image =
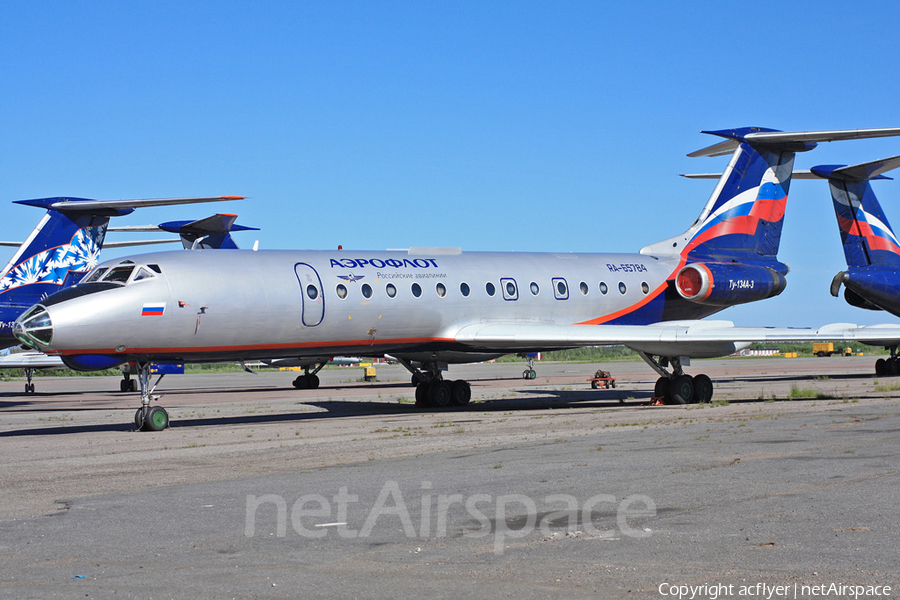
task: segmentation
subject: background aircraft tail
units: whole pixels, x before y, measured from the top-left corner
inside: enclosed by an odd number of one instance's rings
[[[900,270],[900,245],[881,207],[869,182],[873,179],[889,179],[881,174],[900,166],[900,156],[888,158],[852,166],[836,165],[824,165],[812,167],[811,171],[816,175],[828,180],[847,265],[851,267],[862,267],[878,265]]]
[[[160,224],[160,229],[180,235],[184,249],[237,249],[238,247],[231,236],[230,232],[237,231],[258,230],[258,228],[244,226],[234,223],[238,215],[221,213],[196,221],[173,221]]]
[[[693,302],[723,307],[775,296],[785,289],[788,267],[777,259],[783,222],[796,153],[811,150],[820,142],[900,135],[900,128],[802,132],[784,132],[752,127],[704,132],[726,138],[724,141],[692,153],[687,156],[722,156],[731,153],[731,159],[699,216],[683,234],[645,247],[640,253],[657,256],[678,256],[683,264],[674,276],[674,287],[680,297]]]
[[[57,197],[16,201],[17,203],[46,209],[46,213],[0,273],[0,342],[13,340],[9,324],[23,311],[46,296],[76,283],[98,263],[100,250],[104,243],[110,217],[128,215],[139,207],[188,204],[241,199],[235,196],[213,197],[119,200],[95,200],[79,198]]]
[[[19,247],[0,275],[0,292],[3,298],[3,304],[21,305],[23,310],[40,299],[44,294],[56,292],[62,286],[74,284],[97,264],[99,253],[103,243],[110,217],[119,214],[126,214],[132,210],[86,211],[78,209],[79,198],[46,198],[41,199],[18,201],[17,203],[46,208],[47,212],[26,240]]]

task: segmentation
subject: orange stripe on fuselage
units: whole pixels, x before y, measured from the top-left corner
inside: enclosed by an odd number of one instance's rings
[[[456,342],[454,338],[426,337],[420,338],[405,338],[378,340],[353,340],[298,343],[244,345],[228,346],[135,348],[128,349],[124,354],[128,355],[139,354],[160,354],[164,353],[179,354],[192,354],[216,352],[248,351],[259,350],[286,350],[306,348],[352,346],[370,346],[396,344],[415,344],[431,342]],[[121,353],[111,348],[104,349],[75,349],[51,351],[46,353],[62,356],[94,355],[115,355]]]

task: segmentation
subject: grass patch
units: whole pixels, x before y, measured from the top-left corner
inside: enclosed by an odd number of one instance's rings
[[[792,385],[791,390],[789,394],[789,398],[794,399],[810,398],[823,400],[826,399],[833,399],[834,396],[820,392],[813,388],[801,388],[796,385]]]
[[[889,384],[876,385],[874,389],[877,392],[884,392],[895,391],[900,390],[900,384],[894,383]]]

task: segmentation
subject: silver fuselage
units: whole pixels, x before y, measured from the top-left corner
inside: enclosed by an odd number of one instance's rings
[[[221,250],[161,252],[130,257],[138,265],[153,265],[154,276],[109,289],[46,305],[53,331],[49,351],[64,355],[91,354],[201,361],[349,354],[366,355],[480,351],[491,352],[491,348],[463,348],[453,340],[459,328],[476,323],[586,324],[617,323],[640,324],[661,321],[666,297],[667,282],[682,263],[676,258],[660,258],[639,254],[492,253],[472,252],[441,253],[322,251],[267,251]],[[682,302],[677,318],[699,318],[717,310]],[[125,258],[102,263],[98,269],[122,264]]]

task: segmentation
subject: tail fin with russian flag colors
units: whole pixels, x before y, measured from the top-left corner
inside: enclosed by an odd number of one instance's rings
[[[893,136],[900,135],[900,128],[799,132],[784,132],[755,127],[704,132],[726,138],[725,141],[692,153],[687,156],[722,156],[731,153],[731,159],[699,217],[684,234],[644,247],[640,253],[652,255],[680,255],[687,260],[709,260],[773,262],[777,254],[795,153],[813,149],[820,142]]]
[[[900,268],[900,245],[881,207],[869,182],[874,179],[889,179],[882,174],[900,166],[900,155],[889,158],[851,166],[837,165],[825,165],[815,166],[811,170],[815,175],[828,180],[847,265],[851,267],[861,267],[879,265],[896,269]]]
[[[851,166],[835,165],[823,165],[812,167],[811,172],[816,176],[828,180],[848,270],[840,272],[833,278],[830,289],[832,295],[837,297],[843,283],[845,300],[853,306],[870,310],[885,310],[900,317],[900,245],[879,203],[869,182],[875,179],[890,179],[882,174],[900,166],[900,155],[888,158]]]
[[[683,265],[674,276],[675,289],[682,298],[700,303],[723,306],[762,299],[779,294],[785,287],[788,267],[777,258],[795,154],[811,150],[820,142],[900,135],[900,128],[799,132],[785,132],[755,127],[705,132],[726,140],[692,153],[687,156],[722,156],[731,153],[731,159],[700,215],[684,234],[644,247],[640,253],[660,257],[679,257]]]

